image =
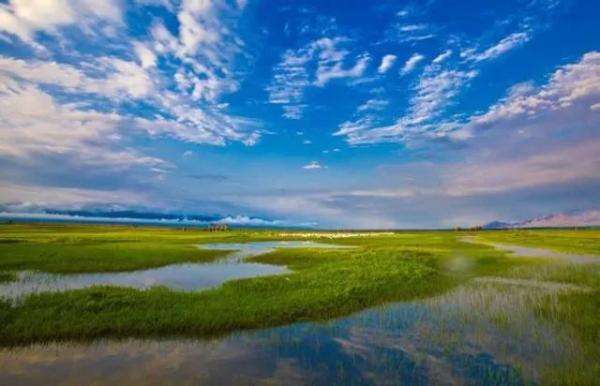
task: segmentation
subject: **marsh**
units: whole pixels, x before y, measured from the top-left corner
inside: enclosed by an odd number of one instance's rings
[[[0,228],[0,269],[3,273],[0,339],[1,383],[43,384],[50,379],[59,384],[77,384],[90,379],[98,383],[125,382],[130,384],[161,383],[253,384],[270,383],[301,384],[536,384],[593,383],[598,374],[598,294],[600,278],[598,259],[600,233],[596,230],[565,231],[551,230],[510,232],[401,232],[342,234],[336,238],[334,232],[311,233],[258,230],[207,233],[158,228],[61,225],[13,225]],[[23,288],[24,276],[61,278],[20,294],[17,301],[8,288]],[[223,266],[241,267],[234,276],[223,275]],[[168,255],[149,252],[159,245]],[[531,250],[547,252],[520,254]]]

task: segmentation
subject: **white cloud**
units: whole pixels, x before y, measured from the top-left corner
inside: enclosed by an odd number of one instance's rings
[[[362,117],[355,121],[344,122],[333,135],[340,136],[346,136],[349,143],[355,144],[385,142],[401,142],[408,143],[425,138],[430,138],[455,128],[452,123],[434,124],[434,120],[442,114],[447,106],[460,92],[465,84],[478,74],[474,71],[441,70],[436,67],[427,66],[415,87],[415,94],[409,101],[410,106],[408,112],[393,124],[386,126],[376,126],[376,121],[370,116]]]
[[[46,208],[78,209],[86,205],[99,203],[103,204],[110,203],[118,203],[119,205],[126,206],[130,205],[135,206],[156,204],[155,200],[151,199],[143,192],[127,190],[102,190],[75,188],[55,187],[45,186],[41,188],[37,186],[14,184],[4,181],[0,181],[0,199],[2,204],[13,203],[20,203],[17,205],[9,205],[13,212],[30,212],[37,208]]]
[[[11,0],[8,4],[0,5],[0,31],[19,37],[22,41],[39,47],[35,40],[35,34],[40,31],[52,34],[56,34],[59,28],[72,25],[76,25],[87,33],[92,32],[92,26],[99,22],[107,22],[115,24],[121,23],[121,9],[118,2],[114,0],[108,0],[100,2],[92,0],[56,0],[52,1],[42,0]]]
[[[408,16],[411,13],[408,9],[404,9],[399,11],[396,13],[396,16],[400,18],[404,18]]]
[[[389,101],[388,100],[380,99],[369,99],[364,103],[357,108],[357,111],[361,112],[368,111],[379,111],[383,110],[389,105]]]
[[[480,127],[493,125],[497,123],[521,118],[532,119],[545,112],[565,110],[575,108],[578,103],[584,103],[583,112],[578,114],[583,120],[585,110],[591,111],[591,117],[594,113],[593,107],[600,98],[600,52],[595,52],[586,53],[579,62],[563,66],[554,72],[546,85],[538,89],[527,83],[511,88],[509,95],[498,103],[490,107],[486,113],[472,117],[468,125],[462,130],[470,132],[475,131]]]
[[[456,133],[461,133],[463,144],[460,153],[468,156],[468,161],[419,165],[415,164],[413,169],[405,170],[405,174],[425,176],[414,188],[415,193],[453,197],[463,197],[496,194],[548,187],[564,186],[583,181],[597,181],[600,168],[600,143],[596,129],[600,123],[600,116],[589,109],[600,99],[600,52],[591,52],[584,55],[578,62],[562,66],[551,75],[547,84],[538,88],[529,83],[520,83],[510,88],[506,97],[490,107],[486,113],[473,116],[465,123],[455,122]],[[368,136],[368,132],[349,133]],[[429,181],[436,181],[433,187]]]
[[[317,161],[311,161],[311,162],[301,167],[304,169],[309,170],[311,170],[320,169],[324,167]]]
[[[563,66],[554,72],[545,86],[536,89],[531,83],[521,83],[510,88],[507,97],[490,107],[486,113],[473,116],[465,120],[438,120],[445,108],[477,74],[476,70],[462,71],[441,69],[435,66],[429,66],[424,72],[415,88],[416,94],[411,98],[409,111],[394,124],[387,126],[375,126],[375,121],[370,117],[365,117],[353,122],[344,122],[334,135],[344,135],[350,143],[402,142],[409,143],[415,140],[445,137],[455,140],[469,140],[479,132],[496,126],[503,127],[512,132],[512,128],[519,127],[524,134],[531,135],[527,129],[536,126],[538,122],[544,122],[544,126],[548,128],[561,126],[569,117],[571,127],[580,127],[580,129],[591,130],[595,106],[600,98],[600,52],[591,52],[584,55],[579,62]]]
[[[120,139],[119,126],[125,122],[124,118],[114,113],[104,113],[89,109],[80,109],[76,104],[63,104],[56,102],[52,96],[42,91],[33,85],[22,84],[3,78],[0,88],[0,129],[2,133],[2,140],[0,144],[0,155],[14,159],[29,160],[41,155],[51,155],[75,158],[81,164],[108,166],[114,168],[126,168],[132,166],[145,166],[152,167],[166,164],[163,160],[143,155],[132,149],[124,149],[115,144]],[[27,105],[27,110],[21,107]]]
[[[362,76],[371,58],[367,55],[359,57],[353,67],[344,69],[341,62],[330,63],[326,63],[321,62],[317,71],[317,80],[315,84],[318,86],[323,86],[331,80],[341,78],[356,78]]]
[[[398,27],[398,28],[401,32],[405,32],[420,31],[428,28],[426,24],[409,24],[407,25],[403,25]]]
[[[406,61],[400,73],[403,75],[405,75],[411,72],[415,69],[419,62],[421,62],[424,58],[424,56],[420,54],[416,53],[415,53]]]
[[[179,36],[181,44],[180,48],[183,54],[195,55],[200,45],[205,45],[212,48],[217,41],[221,38],[219,21],[215,14],[217,10],[216,2],[205,0],[198,1],[196,0],[183,0],[178,16],[179,25]]]
[[[342,46],[348,43],[348,39],[342,38],[320,38],[296,50],[288,50],[283,54],[279,63],[275,66],[273,80],[266,90],[269,94],[269,103],[283,105],[284,112],[283,116],[289,119],[300,119],[307,104],[302,103],[305,89],[312,86],[322,87],[334,79],[353,78],[361,77],[365,71],[370,61],[370,57],[366,54],[362,54],[355,57],[352,64],[348,65],[347,63],[350,52]],[[313,64],[317,67],[314,71],[309,69]]]
[[[445,51],[437,56],[432,62],[436,64],[437,64],[441,63],[447,59],[452,55],[453,51],[449,49]]]
[[[282,116],[288,119],[294,119],[296,120],[301,119],[305,109],[308,106],[303,104],[300,104],[296,105],[286,105],[282,106],[283,112]]]
[[[157,59],[155,54],[146,44],[139,42],[134,42],[134,49],[142,66],[144,69],[156,66],[156,61]]]
[[[297,51],[291,50],[287,50],[282,57],[281,61],[275,66],[273,80],[267,89],[269,96],[269,102],[275,104],[282,104],[284,109],[284,117],[291,119],[299,119],[302,115],[303,107],[301,102],[303,97],[304,89],[310,85],[309,75],[304,66],[312,59],[312,53],[310,49],[305,48]]]
[[[344,68],[344,61],[349,53],[348,51],[338,46],[346,40],[339,38],[335,39],[323,38],[313,43],[315,51],[318,52],[318,67],[316,73],[316,79],[314,84],[319,87],[323,86],[331,80],[339,78],[354,78],[362,76],[370,60],[369,54],[363,54],[357,58],[354,65],[350,67]]]
[[[497,44],[480,53],[474,52],[472,49],[462,53],[461,55],[467,59],[477,61],[482,61],[495,58],[529,41],[532,38],[528,32],[520,32],[516,33],[513,33],[499,41]]]
[[[354,144],[372,142],[369,138],[368,132],[372,129],[374,124],[372,116],[366,116],[358,119],[354,121],[348,121],[344,122],[339,126],[338,130],[332,135],[337,136],[346,136],[349,142]]]
[[[226,109],[219,99],[223,93],[235,91],[238,87],[237,74],[231,68],[233,60],[243,44],[235,35],[227,23],[239,11],[225,3],[184,1],[178,11],[182,22],[178,37],[174,36],[159,22],[151,27],[151,41],[132,41],[131,48],[140,64],[125,58],[103,56],[81,59],[71,64],[35,59],[22,60],[0,57],[0,75],[37,86],[42,85],[55,85],[62,88],[61,92],[69,94],[73,100],[76,96],[79,104],[95,105],[94,95],[107,98],[103,106],[117,110],[125,102],[138,103],[142,101],[154,109],[155,117],[147,117],[132,120],[136,127],[155,135],[159,133],[187,141],[222,145],[229,141],[239,141],[248,145],[256,143],[261,135],[256,121],[228,115]],[[164,57],[177,69],[174,75],[171,67],[167,70],[157,68],[158,57]],[[102,14],[110,12],[104,9],[109,2],[95,6],[91,12]],[[206,35],[188,35],[196,28],[195,23],[205,29]],[[212,34],[218,34],[218,39],[211,38]],[[120,11],[116,6],[113,11]],[[67,4],[73,6],[77,2]]]
[[[87,63],[86,67],[97,73],[101,73],[104,77],[90,76],[81,70],[67,64],[48,61],[32,60],[27,61],[0,56],[0,74],[4,73],[11,78],[15,78],[35,84],[56,85],[73,92],[93,93],[112,98],[119,99],[126,95],[133,98],[140,98],[149,94],[153,89],[153,83],[146,71],[135,63],[112,57],[100,57],[93,62]]]
[[[445,70],[438,72],[431,70],[424,73],[421,77],[416,87],[416,95],[411,101],[410,117],[406,121],[410,124],[418,124],[440,115],[449,102],[461,91],[464,84],[477,75],[477,71],[463,71]]]
[[[390,54],[383,56],[380,64],[378,68],[378,73],[382,74],[386,73],[394,64],[397,59],[398,58],[394,55]]]
[[[242,215],[238,215],[236,216],[228,216],[216,221],[216,223],[229,225],[236,226],[287,226],[298,226],[298,223],[289,222],[280,220],[269,220],[255,217],[251,217]]]

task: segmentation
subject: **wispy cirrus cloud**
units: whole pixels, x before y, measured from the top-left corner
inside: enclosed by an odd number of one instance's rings
[[[450,61],[454,50],[449,48],[440,53],[424,68],[417,81],[412,87],[413,94],[409,100],[409,107],[404,115],[397,119],[395,123],[381,126],[380,120],[373,116],[359,117],[353,121],[347,121],[341,124],[333,136],[346,136],[348,143],[355,144],[390,142],[398,142],[412,145],[419,142],[446,137],[457,139],[466,132],[458,132],[464,123],[453,119],[442,118],[446,110],[480,72],[480,63],[496,58],[522,45],[531,39],[531,32],[515,32],[504,38],[492,46],[480,52],[473,48],[463,50],[460,56],[462,61]],[[407,75],[416,70],[418,65],[426,58],[421,53],[415,53],[408,58],[400,71],[400,75]],[[420,31],[426,29],[425,24],[404,25],[405,32]]]
[[[425,70],[414,87],[415,95],[410,99],[408,113],[400,118],[396,123],[386,126],[373,126],[376,121],[370,117],[361,118],[357,121],[343,123],[334,135],[339,136],[343,135],[347,137],[348,142],[355,144],[385,142],[409,142],[424,136],[435,135],[434,124],[433,120],[437,118],[443,113],[444,109],[461,90],[464,85],[477,75],[476,71],[440,70],[430,66]],[[437,126],[437,130],[448,130],[448,126]]]
[[[370,56],[365,53],[352,55],[346,47],[350,41],[344,37],[329,38],[325,37],[315,40],[296,50],[287,50],[282,56],[280,61],[274,68],[273,80],[267,88],[270,103],[283,105],[284,117],[291,119],[298,119],[302,117],[303,111],[307,104],[303,102],[305,88],[312,87],[323,87],[332,80],[348,78],[357,78],[362,76],[371,60]]]
[[[410,15],[408,13],[401,17],[404,21],[393,24],[387,32],[387,41],[395,41],[402,44],[411,45],[417,44],[420,42],[436,38],[437,34],[434,27],[426,23],[407,23],[406,17]]]
[[[389,101],[385,99],[381,99],[373,98],[368,100],[357,108],[358,113],[359,112],[370,111],[378,111],[383,110],[389,105]]]
[[[381,62],[378,68],[378,73],[382,74],[386,73],[395,63],[397,59],[397,55],[388,54],[384,56],[383,56],[381,60]]]
[[[451,56],[453,52],[451,49],[448,49],[441,53],[433,59],[432,63],[437,64],[441,63],[447,59]]]
[[[405,75],[413,71],[416,67],[425,57],[419,53],[415,53],[408,59],[407,59],[402,68],[400,72],[402,74],[400,75]]]
[[[524,44],[530,40],[531,36],[529,32],[515,32],[502,39],[496,44],[488,48],[481,52],[477,52],[474,48],[467,49],[461,53],[462,57],[468,60],[472,60],[477,62],[495,58],[519,46]]]

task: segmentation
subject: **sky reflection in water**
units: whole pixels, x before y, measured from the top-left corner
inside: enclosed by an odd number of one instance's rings
[[[421,301],[387,305],[324,323],[306,323],[252,332],[238,333],[223,339],[208,341],[180,340],[152,341],[100,341],[89,345],[75,344],[37,345],[0,351],[0,384],[69,384],[125,382],[129,384],[252,384],[319,385],[476,384],[481,385],[504,384],[522,385],[536,383],[544,370],[581,356],[574,339],[568,332],[542,321],[533,314],[531,306],[548,294],[552,300],[564,289],[542,288],[538,291],[501,283],[480,281],[457,289],[445,295]]]

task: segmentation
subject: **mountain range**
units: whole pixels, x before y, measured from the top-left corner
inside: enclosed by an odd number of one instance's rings
[[[484,225],[483,229],[502,229],[525,228],[567,227],[579,227],[600,226],[600,210],[590,210],[586,211],[577,211],[557,213],[533,218],[521,221],[493,221]]]

